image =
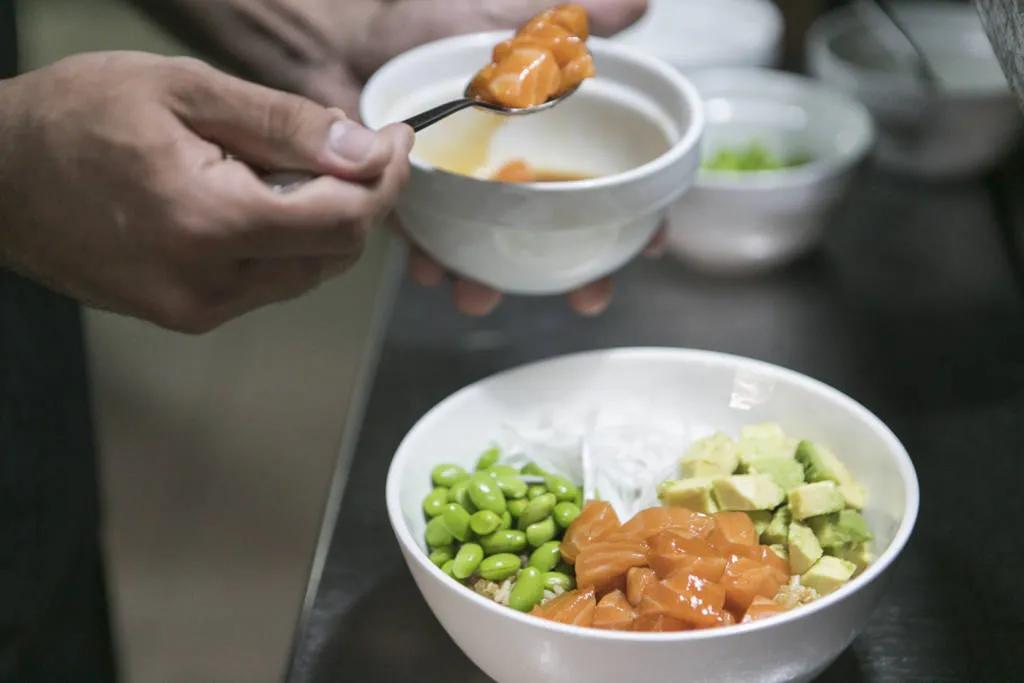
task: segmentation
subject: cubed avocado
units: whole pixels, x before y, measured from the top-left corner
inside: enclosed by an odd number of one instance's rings
[[[792,521],[792,514],[790,509],[787,505],[778,508],[773,514],[772,520],[766,530],[760,535],[760,543],[770,545],[775,544],[786,545],[788,541],[789,526]]]
[[[716,433],[698,440],[691,444],[681,459],[680,463],[683,476],[687,478],[696,477],[710,477],[727,476],[734,473],[739,464],[737,444],[727,435],[721,432]]]
[[[832,593],[850,580],[858,568],[853,562],[828,555],[824,555],[806,572],[802,575],[800,580],[802,585],[813,589],[822,596]]]
[[[785,432],[779,424],[771,422],[763,422],[742,426],[740,434],[740,440],[752,439],[774,441],[782,445],[786,438]]]
[[[768,510],[757,510],[755,511],[750,511],[747,513],[750,518],[759,537],[768,527],[773,517],[772,511]]]
[[[805,477],[808,482],[832,481],[839,485],[854,483],[853,477],[840,460],[826,448],[818,444],[804,440],[799,443],[796,449],[795,456],[805,469]]]
[[[780,487],[776,485],[768,475],[736,475],[714,480],[713,487],[715,498],[721,510],[749,511],[756,510],[772,510],[784,501],[785,493]]]
[[[839,511],[845,507],[845,501],[834,481],[820,481],[815,483],[805,484],[795,488],[789,492],[788,497],[789,503],[794,519],[802,520]]]
[[[868,548],[868,543],[864,542],[843,548],[841,552],[831,553],[836,556],[853,563],[857,566],[857,574],[863,571],[875,560],[874,556]]]
[[[838,490],[844,498],[847,507],[862,510],[866,504],[866,494],[863,488],[855,482],[839,485]]]
[[[765,460],[793,459],[796,451],[783,441],[779,441],[763,438],[743,438],[738,445],[738,454],[741,471],[747,472],[758,463]]]
[[[793,458],[787,457],[767,457],[754,460],[746,468],[750,474],[766,474],[772,477],[773,481],[785,491],[789,491],[805,482],[803,466]]]
[[[873,536],[866,521],[860,513],[851,509],[844,509],[837,512],[812,518],[807,521],[822,546],[827,549],[839,549],[845,546],[850,546],[871,540]]]
[[[690,478],[677,481],[666,481],[658,486],[658,496],[663,505],[670,507],[686,508],[693,511],[711,515],[719,510],[712,493],[713,480],[709,478]]]
[[[777,544],[773,544],[768,547],[785,561],[789,562],[789,554],[787,545]]]
[[[824,553],[813,531],[807,526],[799,522],[793,522],[789,527],[788,548],[790,566],[792,573],[801,574],[807,571],[821,558]]]

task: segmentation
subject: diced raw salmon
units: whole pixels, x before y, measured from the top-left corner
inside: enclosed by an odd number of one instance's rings
[[[726,543],[744,546],[758,545],[758,535],[749,515],[741,511],[717,512],[714,517],[716,526],[709,539],[713,544]]]
[[[561,554],[566,563],[573,564],[581,549],[603,535],[620,528],[621,524],[614,510],[609,503],[602,501],[588,501],[584,505],[579,516],[568,527],[560,545]]]
[[[769,546],[761,545],[752,550],[747,556],[752,559],[773,568],[776,577],[780,584],[787,582],[791,575],[791,570],[788,562],[772,550]]]
[[[641,511],[623,525],[621,531],[625,533],[635,533],[647,540],[670,528],[677,529],[680,535],[688,534],[694,537],[704,537],[710,533],[714,523],[711,517],[682,508],[658,507],[653,507]]]
[[[683,575],[652,584],[646,590],[640,606],[642,613],[650,613],[652,604],[662,613],[679,619],[695,627],[704,628],[720,625],[724,619],[725,591],[721,586],[692,575]],[[648,604],[648,610],[643,608]]]
[[[594,612],[593,621],[593,627],[611,630],[629,630],[635,618],[635,610],[621,590],[614,590],[606,595],[598,602]]]
[[[497,68],[489,83],[487,92],[494,101],[511,108],[527,108],[540,105],[559,92],[561,85],[561,73],[553,55],[549,50],[533,45],[515,46],[507,57],[497,64]]]
[[[589,39],[589,24],[586,9],[580,4],[572,3],[557,6],[539,14],[526,23],[519,29],[519,33],[532,33],[543,25],[554,24],[565,29],[570,33],[584,40]]]
[[[581,549],[575,560],[575,576],[577,585],[583,588],[592,587],[600,594],[613,589],[626,590],[626,575],[630,568],[647,565],[649,548],[639,537],[629,536],[621,540],[613,541],[599,540],[587,545]]]
[[[644,592],[648,586],[658,580],[654,571],[648,567],[631,567],[627,573],[627,588],[626,595],[629,603],[635,607],[639,605]]]
[[[681,620],[661,613],[649,613],[637,617],[633,623],[633,630],[643,632],[669,632],[690,630],[693,628]]]
[[[741,619],[741,623],[747,623],[781,614],[787,611],[783,606],[771,599],[757,596],[753,600]]]
[[[525,161],[521,160],[512,160],[503,165],[494,175],[493,180],[501,182],[520,183],[526,183],[533,182],[535,178],[533,171]]]
[[[594,65],[592,56],[588,53],[580,56],[572,60],[563,66],[561,70],[560,92],[565,92],[581,84],[583,81],[596,76],[596,70]]]
[[[588,627],[593,625],[594,612],[596,608],[596,597],[593,589],[577,589],[563,593],[544,604],[536,607],[530,613],[534,616],[565,624]]]
[[[745,612],[755,598],[759,596],[767,598],[773,597],[778,591],[781,585],[775,574],[775,570],[771,567],[747,558],[736,557],[726,567],[720,582],[725,591],[729,608],[741,613]]]

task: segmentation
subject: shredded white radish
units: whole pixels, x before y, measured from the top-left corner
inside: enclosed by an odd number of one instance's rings
[[[537,419],[524,424],[506,425],[496,445],[501,449],[507,461],[517,467],[532,461],[546,471],[559,474],[582,486],[587,499],[599,498],[610,503],[621,519],[627,519],[642,509],[658,505],[657,487],[663,480],[678,478],[678,462],[689,440],[689,430],[678,416],[660,415],[648,404],[632,406],[609,405],[573,411],[563,409],[541,412]]]

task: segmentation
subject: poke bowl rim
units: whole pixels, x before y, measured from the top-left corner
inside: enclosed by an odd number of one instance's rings
[[[760,631],[805,619],[848,599],[880,577],[899,557],[911,537],[919,511],[920,501],[919,483],[913,463],[906,449],[889,427],[858,401],[826,383],[782,366],[737,355],[707,350],[666,347],[621,347],[566,354],[524,364],[487,376],[448,395],[417,420],[401,441],[389,466],[386,484],[386,502],[389,521],[400,544],[408,561],[409,555],[437,581],[478,606],[530,626],[563,635],[623,642],[682,642],[711,640]],[[885,551],[859,575],[835,592],[771,618],[708,629],[657,633],[607,630],[558,623],[524,613],[493,601],[458,583],[431,562],[408,528],[402,511],[401,486],[406,462],[414,457],[409,443],[432,424],[449,405],[484,384],[521,371],[567,360],[599,356],[613,359],[668,358],[706,365],[723,365],[735,370],[762,371],[795,385],[802,386],[818,393],[830,394],[841,406],[858,417],[885,441],[902,477],[906,504],[896,532]]]

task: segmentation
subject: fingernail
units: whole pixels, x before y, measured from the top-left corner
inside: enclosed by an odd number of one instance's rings
[[[353,162],[362,161],[369,157],[379,138],[376,133],[352,121],[339,121],[332,125],[329,135],[329,143],[332,150],[341,157]]]
[[[610,303],[609,299],[592,298],[594,299],[587,299],[577,302],[576,309],[579,314],[588,317],[596,317],[605,311]]]

